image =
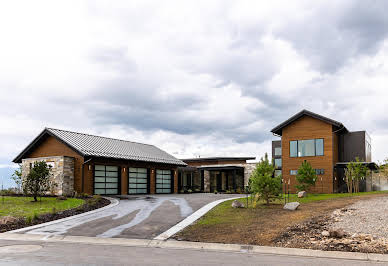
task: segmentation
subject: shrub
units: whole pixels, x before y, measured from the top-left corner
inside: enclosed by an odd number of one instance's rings
[[[187,190],[188,193],[192,193],[193,191],[190,189]]]
[[[267,153],[263,159],[262,157],[260,162],[256,166],[255,170],[251,174],[249,182],[250,190],[256,197],[256,195],[265,201],[268,206],[270,202],[275,199],[280,198],[281,188],[282,190],[281,180],[281,176],[275,177],[273,176],[275,168],[273,164],[269,162]]]
[[[317,177],[315,169],[313,169],[309,162],[308,163],[305,159],[304,161],[298,170],[298,172],[296,176],[296,180],[300,184],[295,186],[299,191],[304,191],[308,190],[311,186],[315,185]]]

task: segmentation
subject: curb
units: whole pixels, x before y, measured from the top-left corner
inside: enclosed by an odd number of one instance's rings
[[[185,228],[200,218],[208,212],[213,208],[219,204],[226,201],[233,200],[240,198],[244,198],[240,196],[239,197],[235,197],[226,199],[222,199],[214,201],[204,206],[196,211],[174,226],[152,239],[156,240],[160,240],[164,241],[166,240],[177,233]]]
[[[108,205],[104,207],[87,212],[76,215],[71,216],[64,218],[48,222],[27,227],[22,228],[6,232],[7,233],[19,233],[32,230],[43,227],[74,219],[88,215],[100,212],[118,205],[119,201],[116,199],[108,197],[104,197],[112,202]],[[0,236],[2,235],[1,233]]]
[[[84,237],[80,236],[66,236],[62,235],[58,236],[49,236],[40,234],[30,235],[25,234],[3,233],[0,236],[0,240],[32,241],[36,241],[66,243],[75,243],[101,245],[136,247],[165,248],[168,249],[187,249],[194,250],[211,251],[243,253],[249,255],[259,254],[274,255],[281,255],[307,257],[334,259],[341,259],[363,261],[384,262],[388,262],[388,254],[363,253],[351,252],[327,251],[304,249],[263,246],[249,245],[210,243],[169,240],[165,241],[159,240],[135,239],[113,238]]]

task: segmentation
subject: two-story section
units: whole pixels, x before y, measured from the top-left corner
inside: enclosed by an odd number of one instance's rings
[[[364,164],[373,169],[375,164],[371,163],[371,139],[365,131],[349,132],[343,124],[334,120],[306,110],[303,110],[271,130],[274,135],[281,137],[281,141],[274,141],[272,145],[272,152],[276,167],[281,171],[283,183],[289,192],[295,192],[296,178],[299,168],[304,160],[308,161],[316,171],[317,179],[315,186],[311,188],[310,192],[317,193],[327,193],[342,192],[347,188],[343,178],[345,168],[348,162],[353,161],[358,157]]]

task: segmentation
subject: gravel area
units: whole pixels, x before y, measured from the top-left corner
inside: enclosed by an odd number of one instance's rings
[[[342,229],[349,234],[369,234],[376,238],[388,239],[388,197],[378,197],[370,199],[356,202],[346,208],[334,211],[332,215],[333,221],[330,228],[337,229]]]

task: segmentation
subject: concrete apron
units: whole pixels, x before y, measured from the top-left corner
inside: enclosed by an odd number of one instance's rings
[[[119,246],[138,247],[164,248],[169,249],[185,249],[210,251],[233,252],[252,254],[266,254],[311,257],[343,259],[367,261],[388,262],[388,254],[361,253],[351,252],[326,251],[291,248],[287,248],[251,245],[227,244],[213,243],[193,242],[170,240],[163,241],[159,240],[112,238],[83,237],[77,236],[66,236],[62,235],[58,236],[15,234],[16,233],[1,233],[0,238],[2,240],[44,242],[75,243],[99,245]]]

